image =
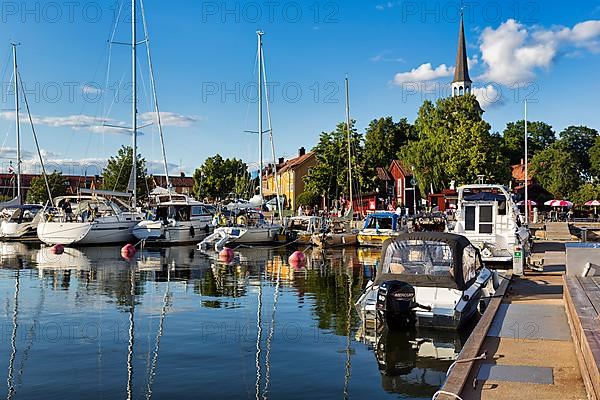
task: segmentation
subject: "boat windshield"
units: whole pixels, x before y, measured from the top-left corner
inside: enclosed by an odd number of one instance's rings
[[[393,219],[390,215],[390,217],[374,217],[370,218],[365,227],[365,229],[393,229]]]
[[[382,273],[387,273],[413,275],[424,275],[453,276],[454,272],[454,263],[452,250],[450,246],[444,242],[420,240],[407,240],[392,242],[387,248],[382,269]]]

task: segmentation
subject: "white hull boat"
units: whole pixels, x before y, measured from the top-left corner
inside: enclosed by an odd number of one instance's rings
[[[37,229],[38,238],[43,242],[50,245],[60,244],[67,245],[91,245],[124,243],[134,240],[133,229],[143,218],[142,212],[124,211],[115,203],[100,196],[68,196],[55,199],[55,203],[59,205],[66,200],[72,200],[76,206],[72,215],[66,215],[64,211],[47,210],[45,221],[38,224]]]
[[[502,185],[479,184],[462,186],[458,188],[458,209],[456,215],[456,222],[451,232],[465,236],[476,246],[480,249],[483,261],[487,263],[512,263],[515,270],[522,270],[525,265],[530,246],[530,234],[528,229],[521,224],[521,217],[519,209],[506,189]]]
[[[282,232],[282,225],[272,224],[274,225],[244,226],[220,227],[216,228],[214,232],[199,243],[198,248],[202,250],[212,247],[217,251],[221,250],[224,246],[232,247],[243,244],[248,245],[265,245],[273,243],[279,240],[279,237]]]
[[[497,285],[494,272],[484,267],[478,250],[463,236],[446,233],[430,232],[415,232],[404,234],[385,243],[382,252],[381,263],[374,281],[370,281],[357,302],[356,306],[364,324],[381,322],[386,324],[391,328],[406,328],[412,325],[430,327],[438,329],[459,329],[478,312],[481,300],[493,294]]]
[[[8,219],[4,220],[0,223],[0,238],[6,241],[32,239],[37,240],[37,226],[44,216],[42,212],[43,207],[39,205],[23,205],[21,206],[15,206],[12,214]]]
[[[138,240],[142,240],[147,244],[159,244],[164,245],[175,244],[196,243],[199,239],[211,232],[213,215],[209,207],[185,195],[173,194],[167,192],[155,197],[155,201],[156,205],[153,211],[153,217],[149,220],[145,220],[138,223],[133,230],[133,234]]]

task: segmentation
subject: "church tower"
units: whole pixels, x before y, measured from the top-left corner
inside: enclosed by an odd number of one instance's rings
[[[458,46],[454,78],[451,85],[452,91],[452,96],[460,96],[471,93],[471,88],[472,82],[469,76],[468,69],[467,54],[465,40],[463,18],[463,14],[461,10]]]

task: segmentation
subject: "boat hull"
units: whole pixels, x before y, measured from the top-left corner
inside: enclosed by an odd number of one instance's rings
[[[135,239],[132,233],[133,228],[138,222],[134,220],[129,221],[99,222],[98,221],[88,222],[42,222],[38,225],[37,230],[38,238],[43,242],[50,245],[58,244],[69,245],[85,245],[104,244],[123,243],[131,241]]]
[[[386,240],[399,236],[402,232],[392,231],[381,231],[377,232],[374,230],[363,230],[359,232],[357,237],[358,243],[362,246],[381,247]]]
[[[321,248],[331,248],[349,246],[355,246],[359,243],[357,238],[357,234],[349,233],[330,233],[325,235],[321,234],[314,234],[311,239],[311,243]]]
[[[132,233],[139,240],[144,240],[146,244],[158,244],[162,245],[177,244],[196,243],[200,239],[204,238],[211,230],[209,217],[204,221],[200,220],[190,221],[179,221],[174,225],[166,225],[161,221],[142,221],[134,227]]]

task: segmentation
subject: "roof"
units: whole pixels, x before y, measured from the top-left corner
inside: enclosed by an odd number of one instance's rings
[[[413,176],[413,174],[411,168],[404,163],[403,161],[396,159],[392,161],[390,165],[389,170],[392,171],[392,167],[395,166],[398,168],[405,177],[412,176]]]
[[[295,167],[299,166],[305,162],[315,154],[313,151],[310,151],[305,154],[285,161],[282,168],[278,169],[278,172],[281,173],[286,171],[290,169],[294,169]]]
[[[512,177],[514,180],[524,182],[525,180],[525,167],[524,163],[520,164],[519,164],[511,166],[512,174],[511,172]],[[528,176],[528,180],[531,182],[534,174],[531,167],[531,164],[529,164]]]
[[[377,167],[376,170],[376,174],[378,179],[384,181],[392,181],[393,179],[389,173],[388,171],[381,167]]]
[[[463,16],[461,12],[458,45],[456,61],[456,65],[454,77],[453,82],[471,82],[468,71],[468,64],[466,47],[464,31]]]

